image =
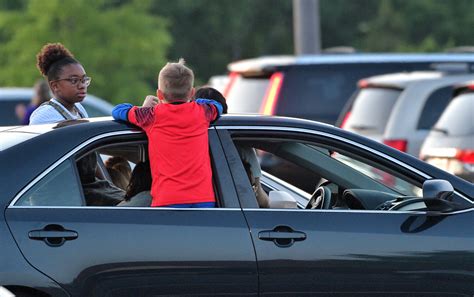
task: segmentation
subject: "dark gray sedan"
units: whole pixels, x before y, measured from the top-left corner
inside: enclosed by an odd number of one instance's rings
[[[114,186],[103,161],[114,156],[124,157],[131,166],[148,159],[147,139],[144,133],[132,126],[103,118],[81,123],[0,128],[0,202],[3,210],[0,214],[0,285],[20,296],[384,296],[473,296],[474,290],[474,185],[410,156],[368,139],[324,124],[288,118],[228,115],[209,128],[209,143],[218,208],[184,209],[116,206],[117,200],[92,207],[85,196],[77,164],[83,157],[92,154],[97,156],[97,179]],[[252,147],[263,166],[261,183],[270,200],[270,208],[259,208],[253,189],[238,153],[241,146]],[[298,187],[298,180],[314,179],[314,190]]]

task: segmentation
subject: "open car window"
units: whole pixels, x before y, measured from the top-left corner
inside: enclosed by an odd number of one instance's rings
[[[331,205],[326,205],[327,209],[360,209],[375,210],[387,201],[405,197],[421,197],[421,189],[419,183],[415,181],[396,170],[374,160],[330,145],[290,139],[253,139],[243,138],[234,138],[235,147],[250,146],[256,151],[262,172],[261,182],[272,203],[271,191],[284,191],[294,198],[296,208],[306,208],[306,205],[321,185],[331,193]],[[351,199],[362,200],[362,202],[347,201]]]

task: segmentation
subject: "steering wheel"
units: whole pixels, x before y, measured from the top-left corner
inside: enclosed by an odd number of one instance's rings
[[[325,186],[319,186],[314,192],[311,197],[306,207],[306,209],[329,209],[331,204],[331,198],[332,196],[330,188],[329,188]]]

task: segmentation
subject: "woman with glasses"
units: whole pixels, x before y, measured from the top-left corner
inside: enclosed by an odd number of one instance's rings
[[[47,80],[53,96],[50,100],[44,103],[33,112],[30,118],[30,124],[56,123],[65,120],[71,120],[83,118],[87,118],[88,114],[81,104],[87,94],[87,88],[90,84],[91,78],[87,76],[85,70],[78,60],[76,60],[69,50],[59,43],[53,44],[46,44],[37,55],[37,66],[40,72]]]

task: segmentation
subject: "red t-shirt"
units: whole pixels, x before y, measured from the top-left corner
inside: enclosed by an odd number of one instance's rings
[[[147,134],[149,141],[149,155],[152,177],[152,206],[163,206],[173,204],[181,204],[211,202],[215,202],[212,180],[212,173],[209,154],[208,133],[209,124],[218,116],[215,106],[208,104],[199,104],[195,102],[189,102],[178,104],[161,103],[153,107],[133,107],[128,114],[128,121],[142,128]]]

